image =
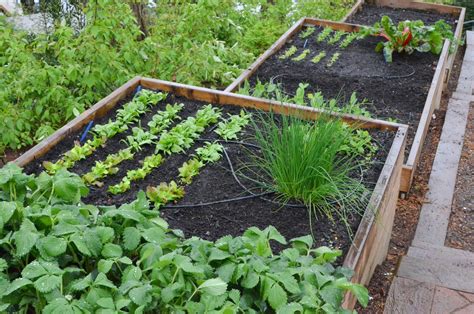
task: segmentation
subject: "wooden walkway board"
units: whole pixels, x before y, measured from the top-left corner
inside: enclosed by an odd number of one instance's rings
[[[385,306],[384,313],[406,313],[429,314],[435,291],[435,285],[430,283],[425,283],[410,279],[396,277],[392,283]]]
[[[463,144],[463,139],[465,131],[469,109],[469,102],[461,100],[451,100],[448,105],[448,110],[446,116],[440,141],[436,154],[429,182],[429,191],[426,197],[426,204],[423,205],[415,236],[415,241],[419,241],[441,246],[444,244],[446,236],[454,190],[456,182],[457,171]]]
[[[397,275],[399,277],[415,280],[422,282],[429,283],[452,289],[470,293],[474,293],[474,260],[466,260],[465,263],[458,264],[454,261],[450,260],[449,256],[442,258],[437,258],[431,257],[427,259],[423,258],[418,258],[407,255],[403,257]]]

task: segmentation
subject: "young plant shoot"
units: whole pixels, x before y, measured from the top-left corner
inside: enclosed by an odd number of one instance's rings
[[[297,50],[296,46],[292,46],[286,50],[283,55],[282,55],[278,58],[283,60],[286,59],[287,59],[294,55],[297,51]]]
[[[317,42],[319,43],[324,41],[330,36],[333,31],[330,27],[327,27],[322,30],[317,37]]]
[[[326,55],[326,52],[324,51],[320,51],[322,52],[319,52],[316,56],[311,59],[311,62],[315,64],[319,63]]]
[[[305,39],[312,35],[315,32],[316,28],[314,27],[307,27],[304,31],[300,33],[299,37],[303,39]]]
[[[305,49],[301,54],[291,59],[294,61],[298,62],[304,60],[309,53],[310,53],[310,49]]]
[[[333,45],[339,42],[342,37],[347,33],[343,31],[336,31],[333,35],[328,41],[328,44]]]
[[[330,60],[327,64],[327,67],[331,67],[336,63],[339,58],[341,54],[339,52],[335,52],[332,56]]]

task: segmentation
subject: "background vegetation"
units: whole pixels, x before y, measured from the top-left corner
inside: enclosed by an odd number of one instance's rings
[[[291,0],[264,1],[260,0],[210,0],[188,1],[166,0],[153,7],[145,6],[142,1],[94,0],[84,5],[84,1],[76,1],[85,14],[84,20],[77,16],[77,10],[58,12],[56,7],[44,8],[55,21],[55,27],[47,34],[33,35],[13,30],[7,22],[0,17],[0,112],[4,122],[0,126],[0,155],[8,149],[18,150],[36,143],[135,75],[143,75],[197,85],[221,88],[228,84],[296,20],[303,16],[309,16],[337,20],[343,17],[354,1],[350,0],[324,1],[300,1],[296,4]]]

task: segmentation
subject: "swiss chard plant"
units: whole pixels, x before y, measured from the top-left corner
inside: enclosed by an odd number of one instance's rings
[[[440,54],[445,40],[450,40],[452,50],[459,42],[455,38],[450,26],[443,20],[439,20],[433,25],[425,25],[421,20],[413,21],[405,21],[399,22],[397,26],[388,16],[383,16],[380,22],[375,23],[373,27],[367,27],[362,30],[363,35],[373,35],[382,37],[384,41],[378,43],[376,47],[376,52],[383,52],[384,57],[387,62],[392,62],[394,52],[411,54],[415,51],[422,52],[430,52],[436,54]]]

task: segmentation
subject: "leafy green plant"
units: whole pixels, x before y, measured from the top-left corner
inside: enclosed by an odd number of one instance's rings
[[[344,49],[348,47],[354,40],[357,40],[363,38],[363,34],[362,36],[359,32],[350,32],[352,33],[348,33],[348,34],[342,41],[339,46],[340,48]]]
[[[302,32],[300,33],[299,37],[303,39],[307,38],[313,34],[316,29],[315,27],[306,27],[306,29]]]
[[[324,51],[320,51],[322,52],[319,52],[316,56],[311,59],[311,62],[315,64],[319,63],[326,55],[326,52]]]
[[[99,207],[81,203],[81,196],[87,195],[87,189],[78,176],[60,170],[53,176],[43,173],[37,177],[26,175],[16,165],[10,164],[0,170],[0,205],[2,216],[2,227],[0,231],[0,284],[0,307],[2,312],[37,313],[154,313],[172,313],[247,312],[251,313],[273,311],[284,312],[288,310],[339,312],[345,291],[353,293],[364,307],[368,301],[368,292],[363,286],[351,283],[349,270],[332,265],[342,252],[325,247],[313,248],[312,237],[306,236],[289,240],[291,246],[279,253],[273,252],[271,246],[274,241],[286,245],[287,241],[276,229],[270,226],[262,230],[255,227],[250,228],[240,237],[227,236],[212,242],[193,237],[186,240],[179,231],[170,229],[158,210],[151,210],[144,193],[140,192],[134,202],[120,206]]]
[[[316,217],[322,213],[331,219],[336,216],[346,223],[348,214],[359,213],[365,211],[365,200],[366,188],[357,180],[350,176],[351,171],[360,167],[352,156],[341,156],[340,152],[344,149],[345,142],[350,138],[351,132],[347,130],[341,122],[324,118],[311,122],[304,121],[296,118],[281,117],[281,123],[276,122],[273,116],[267,117],[263,116],[254,126],[256,133],[256,140],[261,149],[261,157],[258,153],[254,155],[254,164],[263,174],[258,176],[255,180],[268,190],[278,193],[279,197],[284,203],[294,199],[299,200],[307,206],[312,216]]]
[[[317,42],[320,42],[318,43],[325,41],[330,36],[333,31],[330,27],[325,27],[319,34],[317,37]]]
[[[231,115],[228,119],[223,122],[219,122],[218,126],[215,131],[219,136],[225,140],[237,139],[237,134],[248,124],[250,120],[251,114],[246,113],[242,109],[239,115]]]
[[[304,60],[309,53],[310,53],[310,49],[305,49],[301,54],[293,58],[292,59],[292,60],[297,62],[300,61]]]
[[[283,55],[279,56],[279,59],[283,59],[281,60],[287,59],[294,55],[297,51],[297,47],[296,46],[292,46],[286,50]]]
[[[370,162],[378,150],[378,146],[374,143],[370,133],[366,130],[357,129],[352,131],[352,135],[346,139],[346,142],[342,146],[340,150],[342,152],[352,156],[362,156],[368,162]]]
[[[180,178],[182,183],[186,184],[190,184],[192,182],[192,178],[198,175],[199,171],[204,165],[201,161],[195,158],[193,158],[188,161],[185,161],[182,166],[178,169]]]
[[[220,144],[215,142],[213,143],[209,142],[205,142],[205,146],[204,147],[200,147],[196,149],[196,154],[201,161],[205,163],[211,163],[215,162],[220,159],[221,155],[222,151],[223,153],[224,147]]]
[[[99,186],[104,185],[99,180],[109,175],[117,173],[119,169],[117,166],[118,165],[125,160],[129,160],[133,158],[134,154],[131,149],[124,149],[112,154],[108,155],[104,161],[96,161],[94,166],[91,169],[91,171],[83,175],[82,178],[86,184],[93,184]]]
[[[328,44],[333,45],[339,42],[343,36],[347,34],[345,31],[338,31],[334,32],[333,36],[328,40]]]
[[[332,67],[339,59],[341,54],[339,52],[335,52],[331,57],[330,61],[325,65],[328,67]]]
[[[429,52],[440,55],[445,39],[451,40],[451,49],[460,43],[455,38],[450,26],[443,20],[439,20],[433,25],[429,26],[425,26],[421,20],[415,21],[401,21],[396,26],[388,16],[383,16],[380,22],[375,23],[373,27],[367,27],[362,30],[363,35],[373,35],[383,37],[386,41],[377,43],[376,52],[383,52],[384,57],[387,62],[392,62],[394,52],[411,54],[415,51],[422,52]]]
[[[178,185],[174,180],[169,183],[163,182],[156,187],[150,187],[152,186],[147,187],[146,195],[154,204],[156,208],[158,208],[163,205],[172,201],[180,199],[184,196],[184,188]]]

